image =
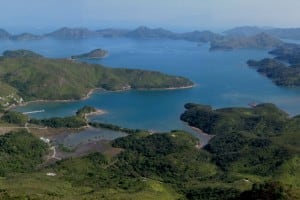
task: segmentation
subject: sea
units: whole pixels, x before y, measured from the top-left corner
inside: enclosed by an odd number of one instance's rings
[[[89,120],[113,124],[129,128],[153,130],[155,132],[165,132],[177,129],[187,129],[187,125],[180,120],[180,116],[184,111],[184,105],[190,102],[211,105],[214,109],[225,107],[248,107],[250,103],[274,103],[292,116],[300,114],[300,88],[277,87],[271,80],[248,67],[246,63],[249,59],[259,60],[268,57],[272,57],[267,50],[255,49],[242,49],[227,51],[209,51],[209,44],[192,42],[180,40],[156,39],[103,38],[94,38],[79,40],[67,40],[45,39],[33,41],[2,41],[0,47],[0,51],[8,50],[23,49],[31,50],[50,58],[68,58],[73,55],[85,53],[97,48],[101,48],[109,51],[109,56],[103,59],[81,60],[81,62],[87,62],[99,64],[114,68],[129,68],[159,71],[168,74],[186,77],[195,82],[195,87],[187,89],[169,90],[134,90],[118,92],[100,91],[93,93],[88,99],[71,102],[38,102],[15,108],[16,111],[27,112],[41,110],[45,112],[30,113],[31,117],[43,118],[69,116],[74,114],[80,108],[86,104],[106,111],[105,115],[92,116]]]

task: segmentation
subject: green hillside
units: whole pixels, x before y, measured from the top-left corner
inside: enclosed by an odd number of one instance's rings
[[[24,130],[10,133],[0,137],[0,162],[1,166],[0,175],[0,199],[143,199],[220,200],[256,200],[260,199],[273,200],[289,200],[300,199],[300,150],[299,146],[300,136],[299,116],[290,118],[282,111],[272,104],[263,104],[248,108],[226,108],[214,110],[209,106],[194,104],[186,104],[187,109],[181,118],[197,127],[202,129],[206,128],[207,132],[216,136],[201,150],[197,145],[199,141],[190,134],[179,131],[173,131],[169,133],[157,134],[136,131],[131,133],[126,137],[116,139],[110,143],[110,148],[122,149],[116,156],[110,156],[97,152],[82,156],[68,158],[47,164],[42,164],[53,152],[48,150],[43,142]],[[83,117],[80,113],[91,112],[91,107],[85,107],[78,111],[77,115]],[[53,172],[54,176],[46,175]],[[61,118],[62,122],[67,118]]]
[[[0,58],[0,82],[3,83],[0,87],[0,97],[3,98],[9,95],[13,95],[13,99],[15,98],[18,104],[21,96],[25,101],[38,99],[51,100],[74,99],[79,99],[83,97],[92,89],[97,88],[101,88],[109,90],[144,89],[180,87],[187,86],[191,86],[193,83],[187,79],[180,77],[171,76],[156,72],[140,70],[124,69],[117,69],[109,68],[99,65],[75,62],[67,59],[48,59],[26,50],[4,52],[4,56]]]
[[[271,199],[300,199],[300,173],[299,169],[300,163],[299,156],[300,158],[300,135],[299,116],[290,117],[285,113],[272,104],[262,104],[256,105],[252,108],[227,108],[214,110],[209,106],[194,104],[186,104],[186,111],[181,115],[181,119],[185,121],[191,125],[201,129],[210,134],[216,135],[205,148],[212,156],[212,160],[226,173],[226,177],[232,179],[240,178],[252,183],[258,183],[264,181],[277,181],[289,187],[292,198],[268,198]],[[258,192],[256,187],[252,192]],[[263,199],[265,198],[259,197],[252,199]]]

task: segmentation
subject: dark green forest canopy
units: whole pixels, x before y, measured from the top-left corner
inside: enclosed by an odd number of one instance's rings
[[[287,125],[289,121],[294,120],[289,118],[287,113],[279,109],[273,104],[259,104],[252,108],[226,108],[213,110],[210,106],[189,103],[185,105],[186,110],[181,116],[181,120],[185,121],[190,125],[198,128],[209,134],[215,135],[236,132],[249,132],[257,135],[268,136],[282,134]]]
[[[181,119],[191,125],[203,130],[207,133],[215,135],[213,138],[204,148],[212,156],[212,160],[224,173],[225,179],[243,176],[247,180],[255,177],[260,179],[279,180],[281,183],[290,184],[295,188],[299,187],[299,181],[293,181],[298,179],[300,175],[300,171],[296,169],[300,166],[300,162],[299,158],[300,154],[300,124],[300,116],[290,117],[284,112],[272,104],[263,104],[255,105],[251,108],[224,108],[215,110],[210,106],[190,103],[185,105],[186,111],[181,115]],[[276,196],[275,191],[264,192],[254,187],[250,195],[261,195],[268,199],[268,196]],[[293,173],[287,172],[292,169]],[[246,195],[242,194],[241,199]],[[277,199],[286,199],[282,197]]]
[[[190,116],[196,121],[200,119],[205,121],[206,127],[213,126],[207,130],[218,130],[217,134],[203,150],[197,147],[198,139],[187,133],[180,131],[173,131],[169,133],[157,134],[150,134],[145,132],[133,131],[128,136],[111,141],[113,147],[123,149],[116,157],[107,157],[99,153],[93,153],[87,156],[67,159],[59,161],[52,165],[36,169],[41,162],[41,158],[46,152],[44,144],[26,132],[16,133],[0,136],[0,141],[8,141],[1,138],[20,138],[13,140],[9,139],[9,149],[4,151],[7,155],[11,153],[15,156],[4,156],[4,163],[22,163],[27,158],[32,159],[30,168],[3,168],[2,176],[7,178],[0,181],[0,185],[10,188],[9,181],[21,181],[12,175],[18,172],[26,172],[30,175],[22,179],[35,182],[42,179],[41,186],[30,185],[19,187],[26,195],[28,190],[38,192],[45,199],[66,198],[71,196],[69,184],[75,190],[85,188],[85,192],[73,198],[78,199],[104,198],[102,199],[118,198],[126,192],[127,198],[135,198],[153,199],[142,195],[147,195],[152,184],[157,184],[171,188],[172,199],[201,199],[206,200],[225,199],[242,199],[246,196],[265,198],[277,196],[281,199],[294,199],[290,197],[299,195],[300,182],[298,178],[300,174],[299,142],[300,134],[299,115],[289,119],[288,115],[271,104],[262,104],[252,108],[226,108],[214,110],[209,106],[194,104],[186,104],[187,111],[198,110]],[[44,174],[50,171],[56,174],[55,183],[64,186],[59,190],[53,189],[47,193],[49,184],[53,184]],[[94,108],[87,106],[79,110],[77,117],[82,117],[80,113],[91,112]],[[12,198],[14,190],[4,189],[1,194]],[[28,153],[28,148],[35,148],[36,152]],[[237,126],[242,118],[244,121],[241,126]],[[279,128],[272,123],[280,123]],[[158,197],[163,198],[161,194],[157,193]],[[206,116],[198,115],[204,112]],[[19,147],[24,149],[16,151]],[[165,193],[167,188],[162,189]],[[229,128],[223,130],[224,126]],[[6,149],[5,145],[1,146]]]
[[[295,86],[300,87],[300,45],[292,44],[284,44],[269,52],[271,54],[275,55],[275,58],[266,58],[259,61],[250,60],[246,63],[251,67],[257,70],[257,72],[270,78],[276,85],[283,86]],[[286,64],[287,61],[290,65]]]

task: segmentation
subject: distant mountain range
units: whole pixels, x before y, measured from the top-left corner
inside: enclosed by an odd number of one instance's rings
[[[239,36],[233,37],[235,36],[231,36],[223,37],[225,38],[219,40],[215,40],[211,42],[211,50],[227,50],[243,48],[247,48],[266,49],[271,49],[283,45],[283,42],[279,39],[265,33],[258,33],[258,34],[251,36]]]
[[[300,28],[266,28],[247,26],[234,28],[226,31],[222,34],[214,33],[210,31],[196,31],[180,33],[176,33],[162,28],[149,28],[144,25],[133,30],[123,29],[114,29],[112,28],[96,30],[92,30],[85,28],[72,28],[64,27],[49,33],[42,35],[36,35],[29,33],[25,33],[18,35],[13,35],[2,29],[0,29],[0,40],[37,40],[45,38],[52,38],[65,40],[66,39],[74,40],[101,37],[123,37],[139,39],[161,39],[184,40],[200,43],[205,42],[211,43],[211,49],[217,50],[222,49],[249,48],[271,48],[276,47],[282,42],[278,39],[300,39]]]
[[[41,39],[47,37],[58,39],[84,39],[96,37],[124,37],[142,39],[149,39],[153,38],[160,39],[158,38],[165,39],[172,39],[181,40],[179,39],[198,42],[209,42],[212,40],[217,39],[221,37],[220,35],[209,31],[197,31],[182,33],[175,33],[165,29],[161,28],[157,28],[153,29],[143,26],[142,26],[133,30],[119,29],[115,29],[109,28],[111,29],[90,30],[86,28],[70,28],[64,27],[49,33],[42,35],[36,35],[28,33],[24,33],[19,35],[13,35],[2,29],[0,29],[0,39],[5,40],[5,39],[16,40],[34,40]]]
[[[225,31],[226,36],[227,35],[234,36],[252,36],[257,34],[263,32],[272,36],[277,37],[283,39],[292,39],[299,40],[300,38],[300,28],[268,28],[252,26],[241,26],[243,27],[238,27]]]

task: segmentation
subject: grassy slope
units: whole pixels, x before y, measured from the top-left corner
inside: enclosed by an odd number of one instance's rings
[[[0,86],[9,89],[9,93],[17,90],[17,94],[26,100],[45,99],[79,99],[86,95],[88,91],[94,88],[102,88],[110,90],[121,90],[129,86],[133,88],[163,88],[187,86],[191,85],[192,82],[184,78],[165,75],[161,73],[140,70],[118,69],[113,69],[98,65],[94,65],[83,63],[79,63],[68,60],[49,59],[41,57],[31,56],[19,56],[15,57],[2,57],[0,61],[0,80],[7,85]]]
[[[17,174],[7,179],[5,178],[0,179],[0,187],[2,191],[2,197],[0,191],[0,198],[5,197],[5,193],[9,196],[7,199],[11,198],[24,197],[49,200],[47,199],[75,199],[73,200],[82,199],[143,199],[147,200],[162,199],[171,200],[180,198],[180,195],[176,191],[166,184],[161,182],[149,179],[144,182],[145,186],[144,190],[136,192],[129,192],[125,190],[113,188],[108,188],[95,191],[92,187],[84,186],[74,186],[71,182],[61,179],[61,177],[52,177],[46,176],[46,172],[41,172],[26,174]]]

